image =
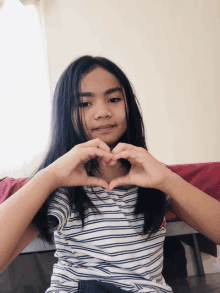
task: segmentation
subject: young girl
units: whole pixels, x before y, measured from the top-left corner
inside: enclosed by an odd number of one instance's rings
[[[29,182],[1,205],[0,256],[0,266],[2,271],[34,238],[39,237],[49,243],[53,243],[53,232],[58,262],[54,265],[51,285],[45,293],[72,292],[172,292],[171,287],[167,285],[162,275],[163,263],[163,245],[166,233],[165,211],[169,208],[179,217],[215,242],[220,242],[219,219],[219,207],[216,200],[189,184],[149,154],[145,142],[144,127],[137,100],[126,76],[115,64],[105,58],[84,56],[71,63],[60,77],[55,91],[53,105],[52,137],[49,149],[44,161]],[[210,210],[215,217],[209,218]]]

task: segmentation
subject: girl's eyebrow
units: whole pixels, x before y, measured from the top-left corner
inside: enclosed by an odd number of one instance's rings
[[[104,92],[104,95],[108,95],[110,94],[118,91],[122,93],[122,89],[118,87],[113,88],[109,89]],[[94,97],[94,93],[92,92],[79,92],[79,97]]]

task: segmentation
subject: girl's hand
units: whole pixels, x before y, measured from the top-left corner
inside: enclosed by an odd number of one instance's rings
[[[71,150],[48,166],[45,170],[47,170],[53,174],[56,182],[57,188],[63,186],[100,186],[108,189],[109,186],[107,182],[101,178],[88,176],[84,164],[93,158],[99,157],[107,163],[113,158],[110,148],[101,140],[97,138],[89,141],[85,143],[79,144],[72,148]]]
[[[122,158],[128,160],[131,164],[131,168],[129,172],[126,176],[116,178],[111,181],[109,185],[109,190],[111,190],[118,186],[129,185],[135,185],[146,188],[162,189],[162,187],[172,172],[172,171],[168,169],[165,165],[156,160],[153,156],[151,156],[147,150],[143,148],[124,143],[119,143],[112,151],[111,153],[114,154],[114,160],[109,163],[110,167],[114,165],[118,159]]]

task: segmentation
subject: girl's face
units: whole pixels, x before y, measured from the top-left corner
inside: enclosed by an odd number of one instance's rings
[[[121,90],[120,84],[116,77],[104,69],[99,66],[82,78],[79,95],[81,103],[80,104],[80,110],[83,126],[86,133],[91,139],[99,138],[107,144],[112,149],[117,143],[120,138],[125,132],[127,127],[126,122],[125,104],[126,100],[124,89]]]

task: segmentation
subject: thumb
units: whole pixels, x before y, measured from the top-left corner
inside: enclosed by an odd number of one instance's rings
[[[86,183],[87,186],[99,186],[104,188],[107,189],[109,188],[109,184],[106,181],[99,177],[92,177],[90,175]]]
[[[131,185],[131,183],[129,179],[128,175],[120,177],[114,179],[110,182],[108,190],[111,191],[116,187],[121,186],[127,185]]]

